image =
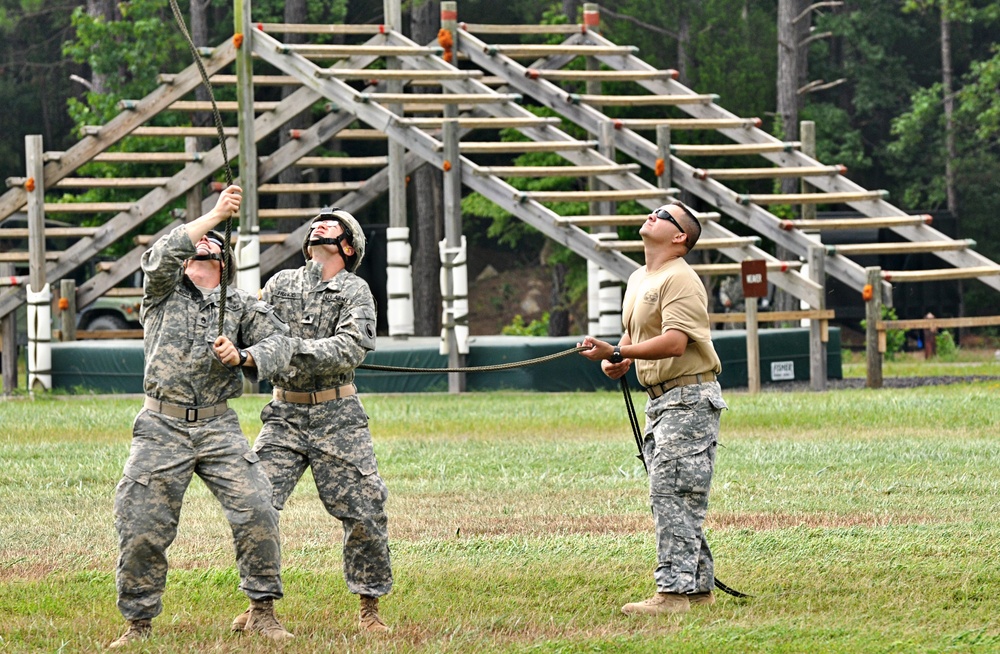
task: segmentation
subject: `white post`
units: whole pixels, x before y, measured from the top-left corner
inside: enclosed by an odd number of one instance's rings
[[[31,391],[52,389],[51,360],[52,317],[51,313],[52,293],[46,278],[45,251],[44,178],[43,146],[41,135],[26,135],[25,140],[27,171],[27,212],[29,232],[29,285],[27,289],[28,365],[27,387]]]
[[[388,307],[387,311],[388,327],[390,336],[404,337],[414,333],[414,316],[412,298],[412,284],[411,245],[409,241],[409,227],[390,227],[386,229],[387,251],[387,285]]]

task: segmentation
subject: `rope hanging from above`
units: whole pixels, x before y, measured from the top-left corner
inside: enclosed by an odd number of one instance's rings
[[[176,0],[170,0],[170,6],[176,22],[187,43],[192,56],[202,78],[202,82],[208,93],[212,108],[213,117],[223,158],[226,187],[231,186],[234,178],[228,155],[223,124],[214,94],[214,90],[207,73],[201,60],[201,56],[189,32]],[[220,301],[218,319],[218,334],[223,336],[224,328],[229,272],[232,266],[230,245],[232,236],[232,215],[226,219],[224,240],[225,244],[222,248],[222,267],[220,277]],[[235,34],[234,43],[238,49],[242,44],[243,39],[241,34]]]

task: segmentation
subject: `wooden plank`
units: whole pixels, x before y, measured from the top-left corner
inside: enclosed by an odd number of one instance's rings
[[[825,231],[832,230],[876,229],[886,227],[926,225],[932,223],[932,216],[928,214],[914,216],[891,216],[844,219],[789,220],[781,221],[781,227],[786,230],[797,229],[804,229]]]
[[[329,168],[366,167],[379,167],[388,165],[388,156],[350,157],[331,157],[311,156],[309,157],[302,157],[297,160],[294,165],[304,167]],[[262,158],[262,163],[266,162],[268,158]]]
[[[128,188],[132,189],[141,188],[152,188],[164,185],[169,181],[170,177],[140,178],[119,178],[67,177],[57,182],[55,188]]]
[[[636,173],[641,167],[637,164],[625,164],[623,165],[566,166],[487,166],[479,167],[473,172],[478,175],[485,176],[494,175],[500,177],[529,177],[534,178],[567,176],[572,177],[579,177],[614,174]]]
[[[537,69],[532,67],[526,75],[532,79],[536,78],[548,80],[565,81],[588,81],[592,80],[607,81],[627,81],[676,79],[678,71],[672,69],[641,71],[594,70]]]
[[[569,94],[572,102],[583,102],[591,105],[600,106],[672,106],[691,104],[710,104],[719,98],[714,94],[656,95],[612,95],[590,94]]]
[[[357,97],[360,102],[376,101],[385,104],[409,102],[421,102],[429,104],[453,104],[470,103],[474,105],[512,102],[520,103],[523,95],[515,93],[450,93],[436,94],[404,93],[360,93]]]
[[[886,254],[903,254],[959,250],[963,250],[975,246],[975,241],[968,239],[955,239],[957,240],[904,242],[828,245],[825,246],[828,254],[839,254],[845,256],[879,255]]]
[[[208,111],[212,111],[213,107],[211,101],[177,101],[170,105],[169,110],[189,112]],[[221,112],[235,112],[239,110],[238,101],[216,101],[216,108]],[[253,109],[257,112],[272,111],[278,106],[279,102],[275,101],[256,101]]]
[[[302,84],[298,78],[286,75],[254,75],[253,82],[255,86],[301,86]],[[234,85],[238,83],[238,79],[237,75],[225,74],[218,74],[210,76],[210,80],[213,85]],[[159,83],[168,85],[173,84],[178,76],[174,74],[160,74],[157,78]]]
[[[1000,266],[977,266],[976,267],[922,270],[916,271],[882,271],[882,277],[885,281],[897,282],[939,281],[1000,276]]]
[[[31,253],[26,251],[24,252],[0,252],[0,262],[31,262]],[[60,252],[47,251],[44,254],[46,261],[54,261],[58,259]]]
[[[669,199],[677,189],[647,188],[645,189],[606,190],[592,191],[536,191],[528,192],[524,191],[516,193],[514,197],[520,201],[532,200],[538,202],[588,202],[603,201],[618,202],[630,200],[653,199]]]
[[[168,127],[152,126],[141,126],[134,129],[129,135],[139,137],[186,137],[190,136],[199,137],[217,137],[219,131],[214,127],[174,126]],[[102,126],[89,125],[83,127],[83,132],[90,135],[96,135],[102,130]],[[224,135],[236,137],[239,133],[238,127],[223,127]]]
[[[625,118],[614,120],[616,126],[625,127],[636,130],[645,130],[654,129],[659,126],[666,126],[676,130],[710,130],[742,128],[747,129],[760,126],[761,122],[759,118],[706,119],[678,118],[655,118],[645,119]]]
[[[634,215],[587,215],[559,217],[557,224],[574,225],[582,227],[601,226],[640,226],[648,220],[648,214],[638,214]],[[707,221],[716,221],[720,219],[720,214],[716,212],[695,213],[696,217],[703,223]]]
[[[443,53],[443,48],[437,47],[421,47],[377,45],[305,44],[278,44],[275,51],[284,54],[297,54],[304,57],[326,56],[345,57],[364,56],[368,55],[377,57],[424,56],[435,56]]]
[[[701,179],[712,178],[718,180],[732,180],[763,179],[838,175],[846,173],[846,167],[838,165],[828,166],[804,166],[782,167],[743,168],[721,169],[698,169],[695,174],[696,178]]]
[[[460,151],[464,154],[471,154],[541,152],[551,152],[573,150],[584,150],[591,149],[597,146],[596,141],[529,141],[515,142],[469,142],[460,144]]]
[[[325,34],[376,35],[382,33],[384,26],[376,24],[305,24],[283,23],[258,23],[257,28],[266,33]]]
[[[970,317],[945,318],[878,321],[875,327],[880,331],[891,329],[909,330],[916,329],[936,329],[982,327],[1000,325],[1000,316],[974,316]]]
[[[425,129],[430,128],[440,128],[445,120],[457,120],[460,127],[468,129],[495,129],[537,127],[560,124],[560,119],[555,117],[471,117],[461,116],[456,118],[448,117],[409,117],[399,119],[397,123]]]
[[[692,250],[711,250],[759,245],[761,240],[759,237],[735,237],[731,238],[701,238]],[[597,239],[594,246],[600,250],[612,250],[624,252],[644,252],[644,243],[640,240],[607,240]]]
[[[679,156],[717,156],[740,155],[749,155],[780,152],[789,152],[800,146],[800,142],[785,142],[783,143],[760,143],[738,144],[702,145],[671,145],[670,149],[672,154]]]
[[[90,236],[98,231],[99,227],[46,227],[43,235],[47,238],[70,237],[81,237]],[[0,238],[27,238],[29,235],[29,228],[0,228]]]
[[[418,80],[422,86],[430,81],[483,78],[484,74],[481,70],[467,70],[463,69],[443,70],[397,69],[353,69],[333,67],[317,71],[316,76],[322,78],[333,78],[345,80]]]
[[[692,264],[691,267],[698,275],[713,276],[728,276],[741,274],[742,268],[741,263],[721,263],[719,264]],[[767,261],[767,269],[769,273],[778,273],[801,269],[801,262],[793,261]]]
[[[586,30],[585,26],[578,24],[528,24],[518,25],[496,24],[466,23],[462,22],[459,26],[462,30],[470,33],[493,34],[575,34]]]
[[[201,161],[204,157],[203,153],[167,152],[107,152],[95,156],[92,160],[96,162],[107,163],[139,163],[162,164],[184,164]]]
[[[124,330],[78,330],[76,333],[76,340],[97,340],[120,339],[142,339],[144,335],[144,330],[140,329],[128,329]],[[61,330],[53,330],[53,337],[61,341]]]
[[[790,311],[758,312],[757,317],[758,322],[788,322],[804,320],[832,320],[836,317],[834,310],[804,310],[800,311]],[[741,323],[746,321],[746,313],[709,313],[709,323]]]
[[[634,46],[602,46],[582,44],[531,45],[527,44],[487,44],[482,51],[491,56],[500,54],[513,58],[528,58],[547,57],[555,55],[592,56],[631,55],[639,50]]]
[[[45,213],[50,214],[105,213],[111,212],[115,213],[126,212],[132,209],[135,203],[125,202],[101,202],[79,203],[51,203],[47,202],[44,206]]]
[[[262,194],[319,193],[340,193],[355,190],[363,186],[364,181],[355,181],[353,182],[325,182],[303,183],[271,184],[263,184],[259,186],[258,192]]]
[[[786,204],[829,204],[881,200],[888,196],[888,192],[883,190],[836,193],[802,193],[780,194],[736,194],[737,201],[744,205],[753,204],[763,205]]]

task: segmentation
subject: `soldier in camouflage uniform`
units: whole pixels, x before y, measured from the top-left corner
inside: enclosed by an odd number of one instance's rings
[[[650,498],[656,533],[658,562],[654,572],[657,594],[648,600],[626,604],[621,610],[627,614],[659,614],[687,612],[692,604],[711,604],[715,602],[713,559],[703,532],[722,409],[726,408],[716,377],[722,366],[711,340],[705,286],[683,258],[700,238],[701,226],[694,214],[681,202],[673,201],[651,213],[639,232],[644,244],[645,265],[630,275],[623,304],[623,335],[617,346],[588,336],[580,345],[590,348],[580,353],[589,359],[601,362],[603,372],[613,379],[622,378],[635,360],[637,376],[648,392],[643,453],[650,477]]]
[[[392,577],[384,503],[389,493],[378,472],[368,420],[354,384],[355,369],[375,347],[376,317],[374,298],[367,283],[355,273],[363,257],[366,240],[360,225],[348,212],[334,208],[317,215],[302,245],[307,264],[300,269],[280,271],[266,283],[261,296],[289,326],[298,346],[290,367],[270,377],[275,387],[273,399],[262,411],[263,426],[254,446],[274,487],[274,505],[281,509],[307,467],[311,467],[320,498],[329,514],[341,521],[344,529],[343,552],[345,577],[349,591],[360,596],[360,629],[370,632],[389,631],[378,612],[379,598],[391,591]],[[235,632],[244,628],[246,612],[232,622]]]
[[[128,631],[110,645],[113,649],[149,637],[152,619],[160,613],[168,566],[166,552],[176,534],[184,493],[196,473],[219,500],[232,529],[241,587],[255,607],[248,630],[279,642],[293,637],[275,619],[272,601],[282,597],[278,515],[271,503],[271,486],[241,430],[236,412],[226,402],[242,394],[243,378],[240,370],[223,364],[213,353],[213,342],[217,340],[223,237],[210,229],[240,208],[240,189],[232,185],[222,193],[213,211],[161,237],[143,256],[144,292],[140,315],[145,331],[144,407],[134,421],[130,453],[114,501],[115,526],[120,539],[117,572],[118,608],[129,623]],[[246,348],[245,355],[265,375],[288,365],[293,343],[282,335],[288,330],[268,306],[231,285],[226,297],[225,332]]]

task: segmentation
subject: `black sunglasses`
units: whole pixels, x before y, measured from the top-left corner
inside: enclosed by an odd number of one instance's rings
[[[673,224],[681,233],[686,235],[686,232],[673,216],[664,208],[659,208],[652,213],[657,219],[666,220]]]

